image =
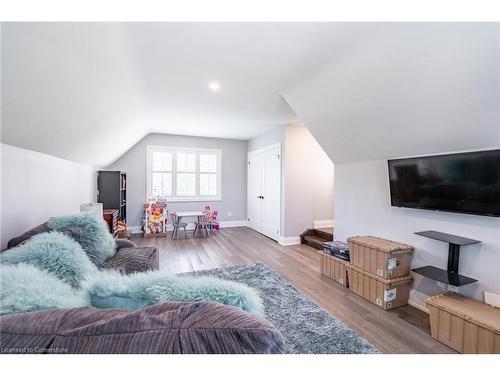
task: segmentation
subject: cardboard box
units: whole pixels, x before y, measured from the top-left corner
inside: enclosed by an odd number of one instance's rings
[[[341,259],[325,253],[319,250],[321,261],[320,259],[321,267],[321,273],[325,276],[345,286],[348,286],[348,281],[347,272],[348,262]]]
[[[348,239],[350,259],[350,264],[355,267],[362,269],[372,274],[385,279],[390,279],[408,276],[410,272],[410,263],[414,247],[408,245],[376,237],[368,236],[357,236]]]
[[[408,304],[410,285],[412,281],[412,276],[405,276],[393,279],[387,280],[372,274],[362,269],[348,265],[348,271],[349,289],[354,293],[375,304],[385,310],[393,309]]]
[[[462,295],[453,293],[446,293],[427,298],[426,302],[430,311],[431,333],[433,338],[461,353],[500,354],[500,309]]]

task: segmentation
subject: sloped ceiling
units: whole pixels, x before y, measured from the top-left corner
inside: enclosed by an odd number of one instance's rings
[[[500,147],[500,24],[445,23],[437,24],[377,24],[352,43],[337,51],[336,58],[282,94],[296,114],[306,125],[335,163],[342,163],[492,147]]]
[[[281,124],[300,121],[305,124],[335,163],[499,145],[499,29],[497,24],[432,24],[280,23],[274,24],[232,23],[3,23],[1,32],[2,44],[2,142],[97,166],[109,165],[147,134],[152,132],[242,139],[249,139]],[[220,81],[221,91],[215,95],[207,89],[207,82],[213,79]]]
[[[317,63],[311,59],[307,51],[319,51],[323,42],[339,25],[284,24],[160,23],[3,23],[2,29],[2,142],[94,165],[109,165],[149,132],[243,139],[252,138],[278,125],[294,121],[295,117],[279,94],[286,83],[300,75],[300,69],[307,71]],[[215,95],[206,85],[212,79],[221,83],[221,91]]]

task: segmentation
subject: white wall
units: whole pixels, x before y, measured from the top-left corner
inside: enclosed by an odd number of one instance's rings
[[[286,130],[286,125],[279,125],[273,129],[249,140],[248,141],[248,152],[256,150],[271,145],[279,143],[284,147],[285,138]]]
[[[285,161],[284,165],[285,171],[285,237],[297,236],[305,230],[312,227],[315,220],[333,220],[334,165],[327,155],[305,126],[298,124],[293,124],[286,127],[286,134]]]
[[[343,240],[352,235],[373,235],[413,245],[415,249],[411,268],[427,265],[431,265],[446,269],[448,250],[447,244],[415,235],[415,231],[435,230],[480,240],[480,244],[466,246],[462,248],[460,258],[460,273],[480,281],[460,288],[459,292],[482,300],[484,290],[500,293],[500,218],[391,207],[387,164],[386,160],[370,161],[335,165],[335,189],[334,193],[335,211],[335,239]],[[434,282],[419,275],[414,274],[413,292],[410,296],[410,301],[419,305],[423,305],[422,297],[443,291]]]
[[[282,204],[281,231],[284,243],[293,243],[297,241],[297,237],[305,230],[313,227],[314,221],[319,220],[333,220],[333,194],[334,166],[332,162],[308,130],[301,124],[290,124],[280,126],[260,136],[248,141],[248,152],[281,142],[282,148]]]
[[[151,134],[145,137],[106,169],[126,171],[127,175],[127,218],[129,226],[142,226],[143,205],[146,200],[146,145],[174,147],[222,149],[222,200],[210,202],[168,202],[168,211],[187,211],[200,210],[207,204],[219,211],[219,221],[246,221],[246,190],[247,186],[246,173],[246,153],[247,141],[212,138],[157,134]]]
[[[48,155],[4,144],[1,145],[1,248],[5,247],[8,240],[44,222],[51,217],[61,215],[78,212],[80,204],[95,201],[95,168],[88,165],[72,162]]]

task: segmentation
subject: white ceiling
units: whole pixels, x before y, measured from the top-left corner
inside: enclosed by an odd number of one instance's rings
[[[419,23],[394,24],[381,23],[374,26],[359,39],[337,51],[337,57],[284,93],[284,97],[335,163],[342,163],[476,149],[500,146],[500,24],[446,23],[431,24]]]
[[[322,40],[335,29],[335,25],[266,24],[168,23],[84,24],[80,23],[25,23],[2,25],[2,138],[4,142],[74,160],[97,165],[109,164],[144,136],[152,132],[243,139],[248,139],[296,118],[279,94],[286,84],[301,74],[299,70],[314,65],[307,51],[319,49]],[[221,91],[214,95],[206,85],[214,79],[221,83]]]
[[[145,135],[152,132],[243,139],[249,139],[278,125],[300,120],[308,127],[336,163],[418,153],[499,145],[499,27],[494,24],[429,24],[267,23],[146,23],[99,24],[67,23],[4,24],[2,29],[2,142],[93,165],[104,166],[114,161]],[[215,95],[206,85],[214,79],[221,83],[221,91]]]

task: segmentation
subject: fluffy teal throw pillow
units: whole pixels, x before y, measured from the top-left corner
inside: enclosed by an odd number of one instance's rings
[[[12,264],[23,263],[30,264],[40,269],[47,271],[74,288],[79,288],[82,281],[91,274],[97,272],[97,268],[88,258],[79,243],[61,233],[55,232],[37,234],[25,243],[19,246],[3,252],[0,255],[1,262]]]
[[[134,309],[161,302],[172,301],[210,301],[237,307],[254,314],[263,315],[264,311],[262,301],[255,290],[243,284],[209,277],[165,276],[155,272],[139,273],[127,276],[114,272],[108,272],[95,275],[85,282],[83,288],[88,293],[87,298],[92,301],[94,306],[100,308],[127,308]]]
[[[77,291],[73,289],[66,283],[60,280],[53,275],[32,265],[20,263],[22,264],[10,265],[4,264],[0,266],[0,314],[7,314],[19,312],[25,312],[61,308],[70,308],[84,306],[89,304],[81,291]]]
[[[91,214],[79,213],[78,214],[56,217],[49,219],[48,224],[50,229],[64,233],[78,242],[87,253],[90,259],[98,266],[102,265],[104,261],[115,253],[116,246],[116,242],[109,231],[107,224],[103,219]]]

